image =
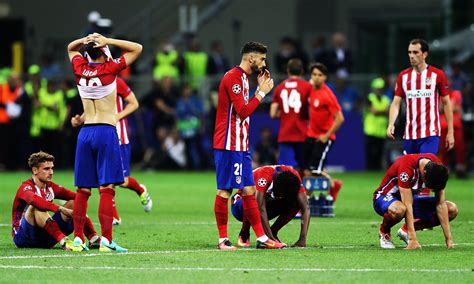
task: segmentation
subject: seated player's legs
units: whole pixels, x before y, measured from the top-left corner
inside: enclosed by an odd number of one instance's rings
[[[295,168],[303,168],[305,164],[304,159],[304,142],[286,142],[279,144],[279,151],[278,164],[291,166]]]

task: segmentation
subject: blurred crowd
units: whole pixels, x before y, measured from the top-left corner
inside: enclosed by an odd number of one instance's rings
[[[232,66],[220,40],[213,41],[206,52],[196,37],[187,36],[184,50],[178,50],[168,38],[161,41],[152,59],[152,82],[148,81],[151,86],[143,87],[134,78],[136,71],[127,69],[120,75],[134,88],[149,90],[145,93],[135,92],[140,102],[140,110],[130,117],[132,156],[135,165],[142,168],[199,170],[211,168],[212,139],[219,81],[222,75]],[[56,168],[71,168],[74,162],[75,146],[78,129],[73,128],[70,123],[71,116],[82,113],[82,106],[70,69],[62,70],[60,63],[53,60],[46,54],[40,63],[29,65],[26,74],[18,74],[7,68],[2,68],[0,74],[0,169],[25,169],[27,156],[32,152],[43,150],[56,156]],[[276,84],[286,78],[286,63],[293,58],[299,58],[306,67],[312,62],[321,62],[327,66],[330,74],[328,84],[336,96],[344,112],[359,113],[363,123],[366,140],[367,169],[377,170],[386,166],[387,145],[386,132],[388,111],[397,77],[381,75],[356,86],[352,84],[353,57],[342,33],[334,33],[328,46],[324,37],[317,37],[313,42],[310,52],[304,49],[301,42],[291,37],[283,37],[278,48],[270,47],[275,53],[268,54],[268,63]],[[448,153],[441,153],[446,162],[462,176],[469,168],[474,169],[473,161],[467,159],[473,156],[474,90],[472,83],[460,64],[451,64],[445,71],[449,79],[455,115],[456,149]],[[276,133],[272,133],[271,128],[264,128],[253,150],[255,166],[275,163],[277,151]],[[110,30],[111,21],[92,13],[89,17],[90,26],[85,30],[85,34],[96,32],[107,34]],[[403,131],[404,121],[400,120],[397,130]],[[268,112],[265,104],[258,110]],[[120,51],[112,51],[116,57],[120,55]],[[272,101],[268,97],[267,106]]]

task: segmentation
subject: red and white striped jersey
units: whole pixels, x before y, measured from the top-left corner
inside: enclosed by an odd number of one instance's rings
[[[116,97],[117,113],[120,113],[125,107],[125,98],[129,96],[132,92],[130,88],[122,78],[117,77],[117,95]],[[116,126],[117,132],[119,139],[119,144],[121,145],[130,143],[129,138],[128,119],[125,117],[118,121]]]
[[[408,188],[412,189],[413,193],[415,194],[421,191],[425,187],[421,177],[421,174],[419,168],[419,163],[421,159],[428,159],[436,163],[442,163],[434,154],[428,153],[424,154],[410,154],[404,155],[398,158],[387,171],[381,183],[374,193],[374,199],[377,199],[381,195],[399,195],[399,187]]]
[[[255,97],[249,98],[249,88],[248,75],[241,67],[235,67],[227,72],[223,77],[220,83],[219,89],[215,128],[213,146],[214,149],[220,149],[234,151],[248,151],[248,139],[250,116],[259,104],[259,100]]]
[[[413,68],[409,68],[401,72],[398,77],[395,89],[395,95],[405,99],[406,105],[406,124],[405,128],[404,139],[418,139],[433,136],[440,136],[439,105],[439,96],[443,97],[448,95],[448,89],[446,77],[443,71],[432,66],[429,66],[420,73],[416,72]]]

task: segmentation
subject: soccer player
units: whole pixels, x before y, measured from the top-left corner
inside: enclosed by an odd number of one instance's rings
[[[404,154],[425,153],[430,153],[437,154],[441,131],[439,117],[439,97],[441,96],[444,106],[444,111],[448,126],[445,147],[449,150],[454,147],[453,113],[449,97],[446,77],[443,71],[427,64],[426,59],[429,53],[429,47],[426,41],[421,39],[413,39],[408,46],[408,56],[412,67],[406,69],[399,73],[395,90],[395,94],[389,112],[389,120],[387,130],[387,136],[393,140],[395,128],[394,124],[397,119],[402,99],[406,101],[406,122],[404,136]]]
[[[28,160],[28,164],[32,172],[32,177],[22,183],[18,189],[13,203],[12,212],[12,234],[15,245],[20,248],[51,248],[59,242],[63,250],[72,250],[72,240],[69,240],[67,236],[72,233],[74,228],[72,221],[75,193],[52,182],[54,171],[54,156],[41,151],[36,153],[31,154]],[[89,245],[91,248],[99,246],[100,239],[95,231],[90,219],[86,216],[84,231],[89,240]],[[55,198],[67,201],[63,206],[58,205],[52,202]],[[48,211],[54,212],[52,217]]]
[[[306,139],[306,135],[308,128],[308,99],[313,88],[311,84],[301,78],[304,71],[302,62],[298,59],[292,59],[288,61],[287,68],[288,79],[279,84],[274,90],[273,99],[270,109],[270,116],[273,118],[280,118],[280,126],[278,138],[279,146],[279,151],[278,164],[288,165],[298,169],[303,169],[305,164],[304,159],[304,143]]]
[[[330,178],[330,188],[329,193],[335,202],[342,185],[342,181],[331,179],[329,175],[324,171],[327,156],[336,138],[335,134],[344,121],[344,117],[341,108],[336,97],[329,87],[325,83],[327,76],[327,70],[326,66],[320,63],[313,63],[309,68],[311,75],[311,82],[314,88],[309,98],[309,125],[307,135],[305,155],[308,159],[305,171],[305,175],[322,175]]]
[[[253,172],[254,181],[256,185],[256,198],[260,212],[263,227],[267,236],[276,241],[281,241],[277,238],[279,230],[295,217],[297,213],[301,210],[301,226],[299,238],[293,246],[300,247],[306,247],[306,240],[310,219],[310,215],[306,191],[302,184],[302,181],[298,172],[289,166],[281,165],[275,165],[273,166],[265,166],[255,169]],[[243,212],[243,208],[241,191],[238,191],[232,198],[232,213],[236,219],[243,222],[238,241],[238,246],[246,247],[250,246],[249,234],[250,225]],[[271,227],[268,221],[278,216],[278,217]]]
[[[244,212],[257,236],[257,248],[281,248],[285,245],[267,238],[263,229],[255,197],[256,190],[252,174],[252,160],[248,145],[248,138],[250,118],[249,117],[263,99],[273,88],[273,81],[270,77],[270,73],[266,68],[266,59],[267,47],[257,42],[247,42],[241,49],[242,56],[240,65],[230,70],[225,74],[220,83],[213,145],[216,170],[217,190],[214,207],[214,211],[219,234],[218,249],[223,250],[237,250],[229,240],[227,231],[228,215],[228,201],[234,188],[243,189],[242,200]],[[254,73],[258,74],[258,88],[251,99],[249,95],[249,85],[248,76]]]
[[[146,187],[142,184],[139,184],[137,180],[130,176],[130,145],[128,123],[127,117],[136,110],[138,109],[139,103],[134,93],[122,78],[117,77],[117,97],[116,101],[117,107],[117,118],[118,122],[116,127],[119,138],[120,150],[122,160],[122,164],[125,182],[119,186],[121,187],[128,188],[136,192],[139,197],[144,210],[147,212],[151,211],[152,207],[152,201]],[[114,214],[113,225],[120,225],[121,221],[116,208],[116,204],[114,199],[113,214]],[[70,120],[74,127],[76,127],[83,123],[83,116],[75,115],[77,116]]]
[[[448,178],[448,170],[434,154],[427,153],[425,154],[407,154],[397,159],[387,171],[381,183],[374,193],[373,200],[373,206],[375,211],[384,218],[379,230],[380,246],[389,250],[395,248],[391,238],[390,229],[405,217],[405,224],[398,230],[397,234],[407,245],[406,249],[417,249],[421,247],[417,240],[415,231],[440,225],[444,233],[447,248],[453,248],[454,244],[452,240],[449,221],[454,219],[458,213],[457,206],[452,202],[445,200],[445,188]],[[434,192],[435,196],[421,196],[417,194],[425,187]]]
[[[91,193],[91,188],[95,187],[99,188],[100,195],[99,210],[99,219],[101,226],[102,236],[99,251],[127,252],[127,250],[114,242],[112,236],[114,185],[124,183],[124,177],[118,138],[116,130],[117,119],[116,108],[116,80],[117,74],[135,61],[142,51],[142,47],[139,43],[109,38],[95,33],[84,38],[75,40],[68,45],[68,55],[72,63],[77,85],[84,109],[84,125],[79,132],[75,162],[75,184],[78,188],[75,200],[74,213],[74,251],[84,251],[85,249],[83,229],[89,197]],[[107,45],[114,45],[123,50],[123,55],[119,58],[111,60]],[[83,45],[85,58],[79,51]]]

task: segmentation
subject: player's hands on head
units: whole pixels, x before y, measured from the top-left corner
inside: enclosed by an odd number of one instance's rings
[[[395,139],[394,134],[395,126],[393,125],[389,125],[387,129],[387,136],[392,139]]]
[[[421,249],[421,245],[419,244],[417,240],[409,240],[407,247],[404,249],[408,250]]]
[[[95,42],[95,47],[100,48],[100,47],[104,47],[107,43],[107,38],[104,36],[98,33],[92,33],[94,34],[89,34],[89,35],[85,37],[84,43],[87,44],[91,42]]]

